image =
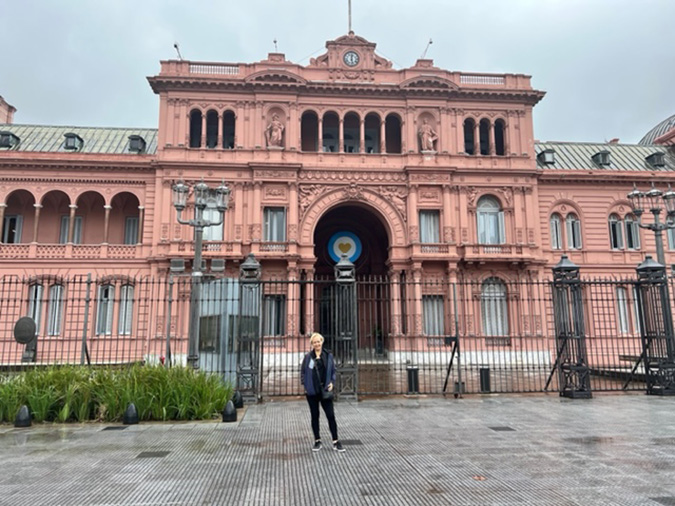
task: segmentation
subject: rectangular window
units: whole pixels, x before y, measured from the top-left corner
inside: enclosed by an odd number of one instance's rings
[[[223,241],[223,223],[203,228],[203,240],[208,241]],[[225,218],[215,207],[215,202],[209,201],[206,208],[203,211],[203,219],[211,223],[217,223]]]
[[[636,333],[641,334],[641,328],[639,314],[638,301],[637,292],[637,288],[634,286],[632,290],[633,302],[634,329]]]
[[[639,226],[638,226],[637,222],[632,220],[627,217],[625,220],[626,236],[626,244],[628,249],[633,250],[639,250],[640,248]]]
[[[34,320],[36,325],[36,331],[39,335],[41,322],[42,304],[43,286],[40,284],[34,284],[29,287],[28,308],[28,316]]]
[[[83,220],[82,216],[75,216],[74,221],[73,240],[73,244],[82,244],[82,234]],[[68,240],[70,217],[66,215],[61,217],[61,222],[59,238],[59,242],[62,244],[66,244]]]
[[[568,249],[581,249],[582,245],[581,238],[581,221],[577,218],[572,218],[568,217],[567,222],[567,229]]]
[[[422,295],[423,309],[423,331],[426,336],[440,336],[444,335],[444,304],[443,297],[438,295]]]
[[[124,335],[130,335],[132,331],[133,312],[134,288],[132,285],[124,285],[121,287],[119,308],[118,329],[119,334]]]
[[[134,245],[138,243],[139,231],[139,218],[136,216],[130,216],[125,218],[124,244],[129,245]]]
[[[285,208],[271,207],[264,208],[264,241],[271,242],[286,242],[286,225]]]
[[[619,332],[624,334],[629,332],[629,319],[628,314],[627,293],[626,288],[619,287],[616,289],[617,303],[617,323],[619,330]]]
[[[286,304],[286,297],[283,295],[265,295],[263,305],[264,315],[263,336],[283,336],[285,332]]]
[[[96,335],[111,335],[112,333],[113,310],[114,298],[114,286],[110,285],[100,285],[98,291]]]
[[[623,249],[623,238],[621,226],[621,222],[614,219],[610,219],[610,233],[611,249]]]
[[[62,316],[62,305],[63,285],[52,285],[49,290],[48,311],[48,321],[47,336],[58,336],[61,334]]]
[[[23,216],[19,215],[8,215],[4,217],[2,238],[2,242],[8,244],[19,243],[21,242],[22,230]]]
[[[420,240],[421,243],[440,243],[440,236],[439,232],[440,228],[439,219],[439,211],[435,210],[425,210],[419,212]]]

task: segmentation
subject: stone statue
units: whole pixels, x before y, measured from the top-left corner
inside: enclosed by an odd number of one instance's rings
[[[282,143],[284,126],[282,122],[278,120],[278,116],[275,112],[272,117],[272,119],[266,128],[265,133],[266,141],[268,147],[282,147]]]
[[[428,122],[429,121],[425,118],[422,125],[419,128],[418,133],[420,140],[420,147],[422,151],[435,151],[434,143],[437,139],[436,133]]]

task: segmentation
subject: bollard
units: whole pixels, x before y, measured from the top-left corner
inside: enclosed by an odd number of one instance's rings
[[[243,398],[241,392],[237,390],[237,391],[234,392],[232,400],[234,404],[234,407],[238,409],[243,408]]]
[[[490,371],[489,366],[485,365],[480,367],[479,371],[480,379],[480,393],[489,393],[491,389],[490,382]]]
[[[223,422],[237,422],[237,412],[234,404],[232,400],[229,400],[226,405],[224,409],[222,414],[222,418]]]
[[[123,416],[123,423],[127,425],[134,424],[138,424],[139,420],[138,413],[134,403],[130,403],[127,408]]]
[[[416,366],[407,366],[408,393],[409,394],[419,394],[419,368]]]
[[[19,410],[16,416],[14,426],[19,428],[30,427],[32,423],[31,415],[27,406],[23,405]]]

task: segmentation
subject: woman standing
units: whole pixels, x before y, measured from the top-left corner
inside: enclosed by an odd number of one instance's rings
[[[345,451],[338,438],[337,425],[335,418],[333,404],[333,391],[336,375],[334,360],[331,353],[323,349],[324,337],[318,333],[313,333],[310,338],[311,351],[304,357],[301,368],[301,381],[304,387],[311,414],[311,424],[315,439],[313,451],[319,451],[322,446],[320,435],[319,416],[319,404],[322,407],[327,418],[333,442],[333,450],[340,452]]]

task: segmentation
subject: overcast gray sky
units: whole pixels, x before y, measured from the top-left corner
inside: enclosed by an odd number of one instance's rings
[[[376,52],[393,61],[396,69],[410,66],[421,56],[430,38],[434,40],[426,55],[447,70],[530,74],[534,88],[548,92],[535,109],[535,138],[542,140],[602,142],[616,137],[627,143],[636,143],[649,129],[675,112],[675,0],[352,0],[352,27],[356,33],[377,44]],[[0,0],[0,95],[17,108],[15,123],[89,126],[157,127],[158,102],[145,77],[159,73],[159,60],[176,58],[173,43],[178,41],[183,58],[198,61],[248,62],[263,60],[274,48],[274,38],[287,59],[302,64],[324,51],[326,41],[348,33],[348,0]]]

